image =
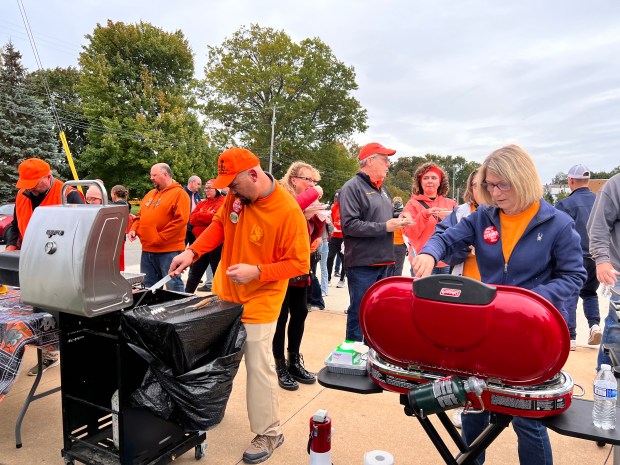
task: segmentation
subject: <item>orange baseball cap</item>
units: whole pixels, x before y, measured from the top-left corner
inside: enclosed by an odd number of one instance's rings
[[[51,170],[50,165],[46,162],[37,158],[30,158],[21,163],[18,168],[19,178],[16,184],[16,187],[22,189],[30,189],[34,188],[42,177],[48,175]]]
[[[253,153],[246,149],[234,147],[232,147],[222,152],[218,159],[218,176],[215,180],[211,181],[211,186],[217,189],[224,188],[231,184],[237,175],[241,172],[260,165],[260,160]]]
[[[395,154],[397,150],[389,149],[376,142],[371,142],[373,143],[366,144],[360,151],[358,158],[360,161],[365,159],[373,155],[381,155],[390,156]]]

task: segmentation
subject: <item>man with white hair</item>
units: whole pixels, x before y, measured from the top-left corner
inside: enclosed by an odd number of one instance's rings
[[[185,191],[189,197],[190,205],[190,216],[198,204],[201,200],[200,191],[202,184],[200,177],[192,174],[188,180],[187,186],[183,187]],[[187,245],[191,245],[195,241],[196,237],[191,226],[190,222],[188,222],[185,243]]]
[[[142,249],[140,271],[145,274],[144,286],[148,288],[167,275],[172,259],[185,249],[185,237],[190,214],[190,203],[181,185],[172,179],[172,173],[170,167],[164,163],[157,163],[151,167],[150,175],[154,188],[145,195],[140,204],[140,209],[128,234],[129,241],[135,240],[136,236],[140,238]],[[169,290],[184,292],[184,285],[181,277],[177,276],[166,285]]]
[[[391,163],[388,157],[393,155],[397,152],[375,142],[365,145],[361,150],[358,157],[360,169],[354,178],[350,179],[342,188],[339,197],[341,222],[344,239],[344,265],[348,282],[350,302],[347,312],[346,340],[362,341],[363,337],[359,322],[359,309],[363,295],[374,282],[388,276],[388,266],[395,263],[393,244],[393,232],[411,224],[411,217],[408,213],[402,214],[397,218],[393,218],[392,200],[389,193],[383,183]]]

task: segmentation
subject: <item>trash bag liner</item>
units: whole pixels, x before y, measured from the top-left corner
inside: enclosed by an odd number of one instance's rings
[[[232,384],[242,358],[246,335],[245,329],[241,321],[242,306],[231,302],[215,301],[203,309],[195,310],[184,316],[192,318],[188,328],[186,319],[174,314],[167,318],[164,311],[153,317],[136,315],[134,310],[126,312],[121,319],[121,329],[128,346],[150,364],[140,387],[129,397],[133,406],[147,408],[159,417],[175,422],[188,431],[205,431],[219,424],[223,418],[227,402],[232,390]],[[189,341],[192,350],[176,347],[176,354],[196,362],[185,372],[179,373],[168,364],[171,358],[166,353],[170,345],[182,345],[183,341]],[[163,326],[179,326],[178,330],[157,328]],[[160,323],[139,321],[145,319],[156,320]],[[155,345],[155,336],[161,339]],[[172,360],[172,365],[181,365]]]
[[[195,311],[192,306],[204,299],[193,296],[188,298],[137,307],[124,313],[121,319],[121,329],[127,340],[134,342],[158,359],[176,375],[186,373],[218,356],[234,322],[242,312],[242,305],[215,299],[206,306]]]

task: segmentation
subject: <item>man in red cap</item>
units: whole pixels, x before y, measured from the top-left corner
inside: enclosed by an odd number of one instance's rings
[[[411,217],[405,214],[393,219],[393,213],[391,196],[383,184],[390,164],[388,157],[394,155],[396,151],[385,147],[377,142],[366,144],[361,150],[358,157],[360,169],[354,178],[350,179],[342,188],[339,197],[341,224],[344,237],[344,263],[348,280],[348,286],[350,302],[347,312],[346,340],[362,341],[363,337],[359,322],[359,307],[364,293],[374,282],[387,276],[388,266],[394,263],[393,232],[411,224]]]
[[[63,182],[53,177],[49,163],[37,158],[31,158],[22,162],[18,167],[19,179],[15,186],[19,189],[15,202],[15,209],[12,224],[7,228],[8,234],[5,251],[20,250],[27,227],[35,209],[39,206],[48,206],[62,204],[61,194]],[[43,372],[59,363],[59,354],[57,348],[51,346],[43,350]],[[76,204],[84,204],[83,198],[76,189],[69,189],[67,196],[67,203]],[[38,364],[28,371],[29,376],[36,376],[38,372]]]
[[[289,279],[308,272],[310,251],[306,220],[297,202],[272,176],[261,169],[259,159],[249,150],[233,147],[223,152],[218,159],[218,177],[210,185],[214,188],[230,188],[223,205],[216,213],[211,223],[188,249],[173,259],[169,273],[177,276],[201,255],[214,249],[223,243],[221,259],[213,280],[213,291],[220,299],[244,304],[242,319],[247,333],[245,360],[247,375],[247,406],[251,430],[257,435],[243,455],[244,463],[259,463],[268,459],[284,439],[280,423],[278,398],[279,390],[271,349],[276,323],[286,292]]]

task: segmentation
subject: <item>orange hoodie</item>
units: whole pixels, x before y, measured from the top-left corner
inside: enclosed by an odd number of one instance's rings
[[[160,191],[156,189],[151,190],[141,201],[140,210],[132,225],[131,230],[135,231],[140,239],[143,251],[155,253],[179,251],[184,250],[186,230],[190,214],[190,204],[187,200],[187,195],[182,186],[174,180],[171,185]]]
[[[295,199],[276,182],[275,189],[271,194],[248,205],[244,205],[232,195],[228,195],[224,204],[215,215],[210,225],[189,248],[199,255],[209,252],[223,242],[221,260],[213,280],[213,291],[221,299],[244,304],[242,322],[258,324],[272,322],[277,319],[286,293],[289,279],[308,272],[310,252],[306,219]],[[230,266],[241,263],[261,266],[260,280],[254,280],[244,285],[235,284],[226,276],[226,271]]]

